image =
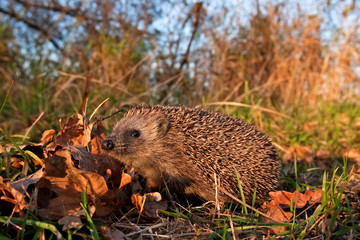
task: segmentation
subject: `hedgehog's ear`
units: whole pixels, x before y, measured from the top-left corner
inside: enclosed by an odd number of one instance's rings
[[[161,137],[165,135],[168,131],[170,129],[170,125],[168,119],[163,115],[159,116],[156,120],[156,126],[158,131],[158,135]]]

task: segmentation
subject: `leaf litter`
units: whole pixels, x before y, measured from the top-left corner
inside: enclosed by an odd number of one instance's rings
[[[1,197],[0,202],[1,209],[10,209],[21,217],[25,208],[29,207],[25,197],[34,199],[35,213],[39,216],[47,219],[56,220],[64,226],[63,230],[70,228],[76,228],[82,225],[81,217],[85,215],[81,207],[81,192],[86,192],[92,215],[97,218],[107,217],[113,214],[116,210],[129,205],[133,202],[142,216],[152,220],[156,219],[156,202],[161,200],[161,194],[151,193],[140,196],[141,186],[133,170],[121,165],[118,161],[103,152],[100,145],[105,137],[104,129],[99,121],[85,126],[81,115],[77,114],[69,119],[64,125],[62,130],[56,135],[54,129],[47,130],[43,133],[40,144],[24,146],[23,151],[27,150],[31,151],[44,162],[44,167],[39,169],[33,174],[14,182],[4,183],[1,177],[0,182]],[[13,167],[21,168],[22,161],[19,154],[18,158],[13,156]],[[136,199],[144,199],[144,204],[140,206]],[[34,188],[30,194],[27,190],[31,184]],[[162,203],[162,210],[167,208],[166,203]],[[152,194],[157,195],[155,199]],[[111,235],[109,231],[105,232]]]
[[[168,200],[162,198],[159,192],[153,192],[142,194],[142,189],[139,178],[130,166],[123,166],[115,159],[104,153],[101,147],[102,141],[106,138],[104,128],[101,123],[97,121],[86,125],[81,115],[77,114],[69,119],[58,134],[52,129],[44,131],[40,144],[27,145],[21,149],[33,152],[35,156],[43,162],[42,166],[33,160],[33,164],[37,170],[33,174],[14,182],[4,182],[3,178],[0,178],[0,208],[3,215],[6,210],[12,215],[23,216],[25,209],[29,208],[37,215],[46,219],[57,220],[59,224],[63,226],[63,231],[68,229],[81,227],[84,223],[85,214],[81,206],[81,192],[85,192],[89,205],[90,215],[114,226],[123,226],[122,219],[137,225],[141,217],[157,224],[139,230],[139,225],[126,236],[142,235],[148,231],[153,234],[151,229],[158,227],[159,232],[167,233],[175,230],[170,230],[166,218],[159,216],[158,210],[166,210],[168,206]],[[302,193],[298,191],[293,192],[281,191],[273,192],[269,194],[272,200],[264,203],[262,207],[264,213],[279,222],[289,222],[293,217],[293,213],[288,211],[292,206],[301,209],[316,204],[320,204],[322,200],[322,190],[309,191]],[[328,157],[329,153],[325,151],[313,153],[310,148],[294,148],[288,150],[288,160],[297,154],[308,162],[312,161],[313,157]],[[359,191],[360,175],[359,170],[352,168],[348,185],[343,186],[356,197]],[[100,228],[104,238],[109,239],[126,239],[123,232],[104,225]],[[208,225],[197,223],[197,225],[203,227],[186,236],[190,237],[213,234]],[[186,229],[196,230],[194,222],[190,221],[188,227],[181,219],[174,218],[174,221],[182,232]],[[14,167],[21,168],[21,156],[15,155],[12,163]],[[271,231],[275,233],[285,231],[287,227],[270,227]],[[351,148],[348,152],[349,157],[357,158],[358,152]],[[120,211],[124,215],[114,223],[112,218]],[[204,220],[208,218],[213,209],[209,209],[204,215]],[[263,216],[262,221],[266,223],[275,222]],[[325,220],[322,226],[327,226]],[[34,199],[30,205],[30,198]],[[125,214],[120,208],[128,212]],[[130,216],[137,216],[135,219]]]

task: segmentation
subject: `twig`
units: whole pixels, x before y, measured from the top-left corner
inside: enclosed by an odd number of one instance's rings
[[[54,39],[48,31],[41,27],[35,24],[27,19],[24,19],[21,15],[11,12],[8,11],[0,7],[0,12],[1,12],[9,16],[10,17],[15,19],[26,24],[29,27],[43,34],[53,45],[56,49],[60,49],[60,47],[59,45]]]
[[[177,207],[174,203],[174,201],[171,193],[169,189],[165,180],[163,182],[166,190],[167,196],[168,196],[171,203],[171,204],[175,210],[179,212],[178,208]]]
[[[202,2],[196,2],[193,7],[192,14],[196,15],[195,16],[195,21],[193,25],[193,29],[191,37],[187,47],[186,53],[185,53],[183,58],[182,58],[178,72],[182,72],[181,71],[184,65],[188,62],[188,58],[190,51],[191,46],[198,28],[200,20],[200,16],[202,7]],[[184,22],[183,27],[190,17],[190,12],[189,15],[185,21]]]
[[[123,109],[122,109],[115,111],[115,112],[108,116],[103,117],[99,119],[94,120],[93,122],[100,122],[107,119],[112,117],[117,114],[125,110]]]
[[[148,226],[145,228],[138,231],[127,234],[126,237],[128,237],[141,233],[148,231],[151,227],[151,229],[154,228],[161,227],[167,224],[165,223],[160,223],[152,226]]]
[[[41,112],[40,114],[30,127],[25,134],[23,138],[23,142],[25,139],[26,138],[33,127],[41,118],[44,114],[44,112]]]
[[[233,223],[231,215],[229,218],[230,226],[232,234],[234,240],[236,240],[236,237],[234,228]]]

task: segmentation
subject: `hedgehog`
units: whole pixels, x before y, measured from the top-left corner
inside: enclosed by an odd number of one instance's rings
[[[132,166],[137,173],[147,179],[147,185],[153,188],[166,186],[170,191],[180,195],[192,196],[205,201],[215,201],[228,202],[232,199],[220,189],[222,188],[240,199],[241,195],[239,181],[247,203],[251,203],[255,192],[257,203],[267,197],[268,193],[276,188],[281,165],[276,150],[271,141],[263,132],[256,130],[254,126],[242,120],[223,113],[204,109],[181,106],[149,106],[139,105],[129,110],[126,115],[114,127],[111,134],[102,142],[102,149],[122,163]],[[215,185],[215,176],[218,181]]]

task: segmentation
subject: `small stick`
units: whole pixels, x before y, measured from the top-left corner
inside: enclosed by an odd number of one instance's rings
[[[41,118],[44,114],[44,112],[41,112],[41,113],[33,123],[30,127],[25,134],[23,138],[23,142],[25,139],[26,138],[33,127]]]
[[[99,119],[97,119],[93,122],[100,122],[107,119],[112,117],[117,114],[125,110],[121,109],[116,111],[115,112],[108,116],[103,117]]]

